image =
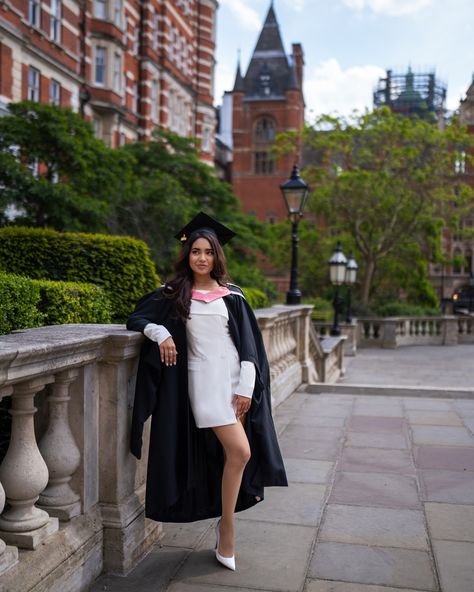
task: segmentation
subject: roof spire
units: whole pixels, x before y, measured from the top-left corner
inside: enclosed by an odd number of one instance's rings
[[[240,61],[241,51],[242,50],[238,49],[238,55],[237,68],[234,85],[233,92],[240,92],[244,91],[244,82],[241,73]]]

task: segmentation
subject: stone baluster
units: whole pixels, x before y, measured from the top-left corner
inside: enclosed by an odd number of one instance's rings
[[[7,542],[23,548],[34,549],[47,537],[58,530],[58,520],[49,516],[47,512],[36,507],[35,503],[48,482],[48,470],[37,446],[34,428],[34,415],[36,411],[34,404],[34,395],[55,379],[51,376],[29,380],[14,386],[10,413],[12,417],[12,427],[9,448],[0,468],[0,479],[4,486],[8,508],[0,518],[0,536]]]
[[[81,458],[80,451],[76,444],[69,425],[68,410],[70,397],[69,390],[71,384],[76,378],[78,374],[78,369],[69,369],[55,375],[55,381],[47,398],[49,406],[49,420],[48,427],[39,444],[39,448],[49,470],[49,481],[47,486],[40,496],[38,505],[46,510],[50,516],[55,516],[64,522],[81,513],[81,507],[80,496],[71,489],[70,482],[72,476],[79,466]]]
[[[18,551],[16,547],[6,546],[5,542],[0,537],[0,575],[5,572],[18,562]],[[5,493],[2,485],[0,481],[0,516],[2,512],[5,504]],[[13,387],[8,387],[0,392],[0,401],[3,396],[7,396],[11,395],[13,391]]]

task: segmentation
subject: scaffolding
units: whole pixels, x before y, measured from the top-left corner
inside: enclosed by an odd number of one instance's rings
[[[424,73],[413,73],[410,67],[406,74],[394,74],[391,69],[386,71],[386,78],[380,78],[376,89],[373,95],[374,106],[387,106],[394,112],[410,116],[416,115],[422,118],[440,121],[444,117],[447,90],[446,85],[437,80],[434,72]]]

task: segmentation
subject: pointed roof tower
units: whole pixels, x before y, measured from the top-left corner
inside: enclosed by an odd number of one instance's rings
[[[234,85],[233,92],[243,92],[244,90],[244,82],[241,74],[240,61],[240,57],[239,57],[235,79]]]
[[[245,76],[242,81],[245,95],[254,99],[281,99],[284,95],[286,90],[294,87],[294,76],[284,49],[279,27],[273,7],[273,2],[271,2],[264,24],[256,45]]]

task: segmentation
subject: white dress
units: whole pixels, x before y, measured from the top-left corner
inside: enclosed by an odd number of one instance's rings
[[[190,402],[197,427],[201,428],[232,424],[237,422],[233,404],[233,398],[235,394],[252,397],[255,381],[255,365],[248,361],[240,362],[238,353],[230,334],[228,324],[228,310],[221,296],[209,301],[198,299],[200,294],[204,295],[210,292],[201,290],[194,292],[191,302],[190,317],[186,323],[188,367],[188,389]]]

